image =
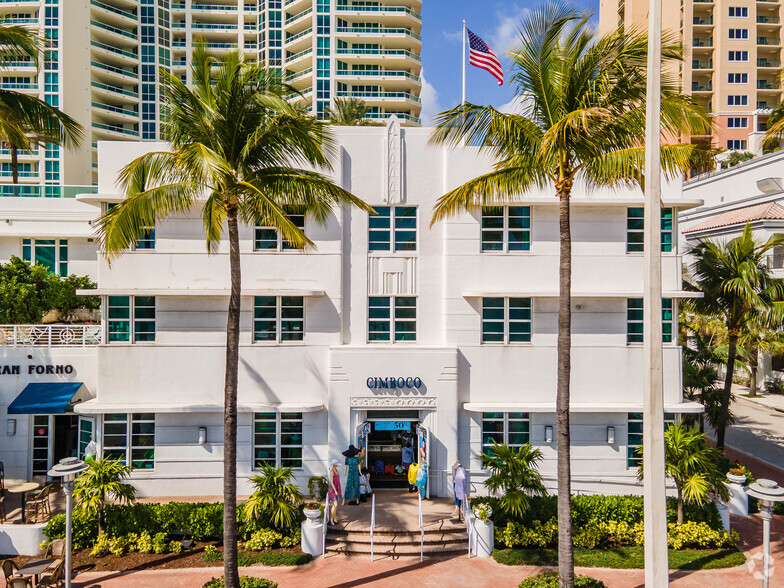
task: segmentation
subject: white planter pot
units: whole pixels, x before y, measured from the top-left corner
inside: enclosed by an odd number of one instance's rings
[[[321,517],[321,510],[319,509],[309,510],[311,509],[304,509],[303,512],[306,517],[307,521],[318,521]]]
[[[742,485],[746,483],[747,479],[745,475],[739,475],[728,473],[726,476],[729,481],[734,484]]]
[[[494,544],[494,526],[492,522],[484,523],[480,519],[476,518],[473,525],[473,541],[472,550],[477,557],[490,557],[493,550]]]
[[[314,557],[321,556],[323,551],[323,542],[324,538],[323,531],[323,526],[316,520],[307,520],[301,523],[301,547],[303,552],[309,554]]]
[[[740,484],[732,483],[727,485],[730,495],[729,500],[725,503],[729,510],[729,514],[734,514],[740,516],[748,516],[749,512],[748,501],[748,496],[746,492],[746,487]]]
[[[717,502],[717,508],[719,512],[723,526],[726,531],[730,531],[730,511],[727,505],[721,502]]]

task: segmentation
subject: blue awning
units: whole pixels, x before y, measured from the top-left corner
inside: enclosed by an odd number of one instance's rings
[[[70,411],[74,397],[82,386],[83,382],[56,382],[52,383],[29,383],[8,407],[7,414],[61,414]]]

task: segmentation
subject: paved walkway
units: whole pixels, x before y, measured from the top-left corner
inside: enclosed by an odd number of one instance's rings
[[[264,577],[278,582],[281,588],[348,588],[358,586],[386,587],[417,586],[438,588],[456,586],[500,588],[517,586],[522,579],[538,573],[541,569],[530,567],[511,567],[498,564],[490,558],[482,559],[461,557],[428,559],[421,563],[415,558],[381,559],[371,563],[368,558],[333,555],[297,568],[267,568],[255,566],[241,569],[242,575]],[[752,561],[752,565],[723,570],[710,570],[694,572],[671,572],[670,583],[677,588],[718,588],[761,585],[761,520],[758,514],[744,519],[733,516],[732,525],[740,531],[743,540],[740,547]],[[211,578],[222,575],[222,568],[203,568],[197,569],[137,572],[128,574],[108,573],[81,573],[74,584],[74,588],[127,588],[145,586],[160,588],[199,588]],[[601,579],[611,588],[643,588],[645,573],[641,570],[617,570],[581,568],[577,571]],[[784,517],[775,517],[773,524],[772,551],[774,570],[770,584],[770,588],[784,588]]]
[[[405,490],[382,490],[376,492],[376,532],[395,531],[419,531],[418,510],[419,506],[417,493],[410,493]],[[451,518],[454,511],[454,501],[447,498],[433,498],[422,501],[423,511],[423,525],[426,532],[457,530],[465,530],[465,523]],[[350,531],[369,531],[371,516],[371,500],[357,505],[345,505],[338,508],[338,527]]]

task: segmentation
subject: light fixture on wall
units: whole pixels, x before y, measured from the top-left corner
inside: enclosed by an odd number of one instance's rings
[[[14,436],[16,433],[16,419],[11,418],[7,420],[7,435],[10,436]]]
[[[615,442],[615,427],[613,426],[608,426],[607,429],[607,443],[610,444],[614,444]]]
[[[545,425],[545,442],[548,443],[552,443],[553,439],[553,428],[551,425],[547,425],[546,427]]]
[[[198,444],[201,445],[205,445],[207,442],[207,428],[205,427],[199,427],[198,430]]]

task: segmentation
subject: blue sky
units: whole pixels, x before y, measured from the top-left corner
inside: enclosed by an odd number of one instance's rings
[[[422,32],[423,44],[422,53],[424,82],[422,91],[423,109],[423,124],[429,124],[432,115],[457,105],[461,99],[461,37],[462,19],[466,20],[468,28],[484,39],[501,59],[507,80],[509,61],[501,54],[511,48],[515,41],[519,24],[526,10],[538,6],[538,2],[519,0],[423,0],[422,15],[423,23]],[[467,101],[480,104],[491,104],[498,108],[510,103],[513,97],[513,89],[505,83],[501,88],[489,73],[469,65],[467,69]],[[598,22],[598,0],[578,0],[578,6],[593,10]]]

